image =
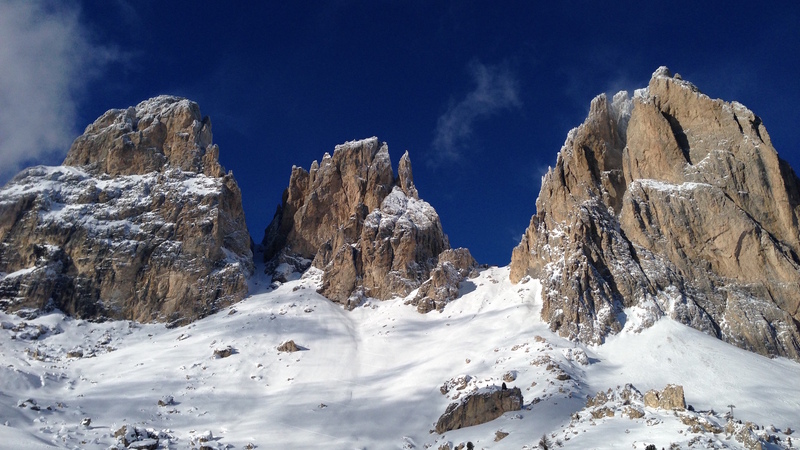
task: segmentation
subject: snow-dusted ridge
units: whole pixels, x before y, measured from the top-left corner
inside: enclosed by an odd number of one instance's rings
[[[47,205],[39,211],[39,227],[58,225],[65,228],[84,228],[89,236],[97,238],[109,238],[105,243],[110,246],[118,247],[128,245],[136,246],[138,241],[145,240],[148,235],[153,236],[169,235],[176,226],[154,212],[148,210],[156,197],[166,197],[171,200],[177,198],[194,205],[195,209],[209,217],[219,214],[219,204],[203,204],[202,199],[222,191],[224,182],[223,178],[214,178],[192,172],[185,172],[177,168],[161,172],[110,177],[93,175],[80,168],[67,166],[37,166],[24,170],[3,188],[0,204],[18,202],[22,197],[39,195],[38,201]],[[223,247],[228,263],[243,266],[251,265],[249,261]],[[102,197],[103,201],[98,201],[90,196]]]
[[[53,313],[29,320],[0,314],[0,443],[17,448],[107,448],[119,442],[112,434],[124,425],[146,434],[148,427],[161,448],[197,448],[203,434],[210,448],[414,448],[433,448],[470,441],[478,448],[534,448],[543,434],[566,449],[665,447],[675,443],[683,448],[743,448],[735,438],[720,434],[691,432],[681,416],[725,426],[724,412],[734,403],[734,418],[776,428],[754,432],[777,436],[786,446],[788,428],[797,429],[800,406],[800,364],[781,358],[769,359],[738,349],[664,317],[642,332],[623,331],[598,347],[580,345],[556,336],[538,319],[541,303],[538,280],[510,285],[507,268],[490,268],[462,285],[462,296],[446,306],[442,313],[419,314],[402,299],[368,302],[350,312],[315,293],[322,275],[315,269],[271,290],[267,278],[251,279],[252,296],[237,304],[187,326],[173,329],[127,322],[92,323]],[[473,390],[495,386],[506,383],[523,389],[524,408],[491,422],[438,435],[429,431],[449,404]],[[631,382],[641,393],[673,383],[685,386],[686,400],[696,411],[679,413],[643,407],[643,418],[631,419],[620,414],[595,420],[585,406],[587,397]],[[282,354],[275,347],[290,338],[305,350]],[[214,351],[231,347],[231,356],[214,359]],[[495,443],[497,430],[509,435]],[[625,407],[608,402],[609,409]]]
[[[85,318],[135,319],[139,321],[186,322],[242,299],[246,294],[246,278],[252,269],[252,256],[236,183],[231,176],[213,176],[166,166],[162,170],[112,175],[95,171],[91,165],[79,167],[63,165],[33,167],[25,170],[0,189],[0,216],[4,217],[0,237],[0,303],[4,310],[61,308],[67,314]]]

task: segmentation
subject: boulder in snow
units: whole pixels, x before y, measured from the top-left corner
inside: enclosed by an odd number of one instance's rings
[[[497,386],[493,386],[465,396],[459,401],[450,404],[443,415],[438,420],[436,426],[436,432],[440,434],[453,430],[488,422],[499,417],[505,412],[522,410],[523,398],[520,389],[516,387],[504,390]]]

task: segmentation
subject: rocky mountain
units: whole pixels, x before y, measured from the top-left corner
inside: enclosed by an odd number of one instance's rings
[[[740,450],[796,448],[800,363],[782,358],[766,358],[727,344],[718,338],[761,353],[796,357],[797,330],[791,295],[797,264],[797,178],[775,153],[759,120],[742,106],[708,99],[690,84],[660,68],[646,90],[595,99],[587,122],[571,132],[555,166],[545,178],[532,224],[509,266],[479,268],[467,249],[451,249],[435,209],[418,197],[407,152],[393,172],[386,144],[374,138],[342,144],[308,170],[294,168],[282,202],[264,237],[267,270],[255,271],[237,183],[219,164],[209,122],[189,100],[162,96],[103,116],[76,140],[64,166],[29,168],[0,190],[0,438],[3,448],[165,449],[170,448],[401,448],[405,449],[536,448],[727,448]],[[67,313],[35,314],[53,305]]]
[[[252,271],[252,253],[237,183],[231,173],[226,174],[218,161],[218,147],[212,143],[211,121],[201,115],[197,103],[176,97],[160,96],[123,110],[112,109],[86,128],[85,133],[75,140],[62,166],[27,168],[0,190],[0,301],[4,309],[14,311],[55,307],[78,317],[186,323],[239,300],[247,294],[247,278]]]
[[[512,258],[510,278],[516,283],[528,276],[541,279],[543,286],[542,318],[563,336],[595,344],[626,326],[647,327],[663,314],[742,348],[764,354],[800,359],[800,258],[800,181],[786,162],[780,159],[760,118],[740,103],[710,99],[691,84],[662,66],[653,75],[647,88],[636,91],[631,99],[625,91],[609,100],[604,94],[593,99],[588,117],[582,125],[570,131],[554,166],[544,177],[534,216]]]
[[[359,304],[364,297],[386,299],[396,296],[404,297],[422,284],[436,267],[441,253],[451,248],[436,212],[427,202],[420,199],[414,183],[410,160],[407,151],[401,159],[395,177],[386,144],[373,137],[336,146],[333,155],[326,153],[321,162],[313,161],[309,171],[293,166],[288,187],[262,242],[269,271],[273,271],[275,279],[285,281],[287,273],[303,271],[312,265],[323,271],[320,293],[329,299],[351,308]],[[475,263],[464,248],[468,257],[454,258],[466,270]],[[456,292],[458,283],[463,277],[454,282]]]

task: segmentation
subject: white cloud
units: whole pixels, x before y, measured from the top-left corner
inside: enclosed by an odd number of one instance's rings
[[[64,155],[75,136],[76,107],[80,95],[105,64],[114,58],[113,52],[92,44],[80,22],[78,9],[55,2],[0,0],[0,180],[5,180],[23,165]]]
[[[438,118],[433,144],[436,154],[435,158],[440,162],[447,160],[457,160],[460,156],[460,147],[465,139],[471,136],[474,123],[478,120],[488,117],[506,109],[520,106],[518,82],[512,72],[504,65],[488,66],[475,61],[469,67],[476,85],[475,89],[467,94],[460,102],[452,104],[444,114]]]

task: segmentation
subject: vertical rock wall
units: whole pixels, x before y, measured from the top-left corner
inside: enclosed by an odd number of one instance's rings
[[[608,334],[618,332],[628,322],[646,327],[663,314],[746,349],[765,354],[800,358],[800,296],[800,232],[797,225],[800,212],[800,182],[791,168],[778,156],[760,119],[743,105],[710,99],[694,86],[662,67],[655,72],[647,88],[636,91],[632,99],[622,91],[610,102],[603,94],[593,100],[588,119],[570,132],[554,167],[545,175],[530,226],[512,255],[511,278],[515,283],[527,275],[543,279],[543,318],[563,336],[599,344]]]

